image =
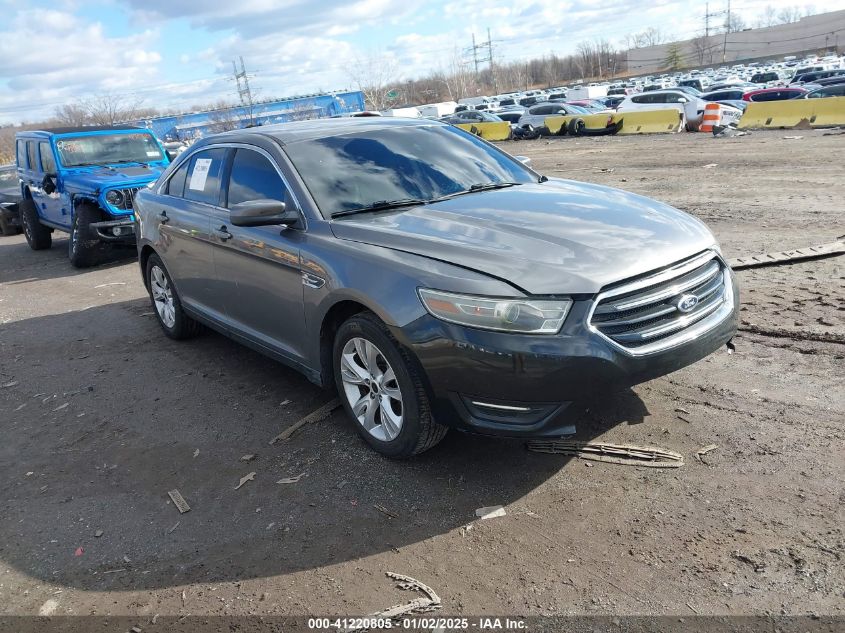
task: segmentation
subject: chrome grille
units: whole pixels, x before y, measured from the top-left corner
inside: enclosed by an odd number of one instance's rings
[[[711,327],[722,320],[732,309],[732,294],[726,282],[726,267],[715,253],[709,251],[674,265],[658,273],[624,282],[601,293],[591,315],[590,324],[593,329],[621,347],[633,353],[649,353],[666,349],[687,340],[686,334],[697,324]]]

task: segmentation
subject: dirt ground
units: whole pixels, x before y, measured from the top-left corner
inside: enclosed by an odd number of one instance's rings
[[[82,273],[69,266],[64,238],[48,251],[33,253],[19,235],[0,239],[0,614],[131,614],[146,626],[153,616],[193,614],[353,615],[373,612],[415,597],[396,589],[384,572],[408,574],[432,586],[443,599],[443,614],[814,614],[845,615],[845,442],[845,257],[740,272],[743,326],[733,355],[723,351],[677,373],[583,405],[578,438],[661,446],[686,456],[679,470],[630,467],[527,452],[522,443],[450,434],[439,447],[412,461],[389,462],[365,447],[340,411],[272,447],[269,439],[331,398],[295,373],[212,332],[182,344],[165,339],[151,314],[136,263],[130,257]],[[542,173],[620,187],[668,202],[708,222],[729,257],[827,242],[844,233],[845,136],[815,131],[779,131],[726,140],[697,134],[546,140],[503,144],[511,153],[529,155]],[[475,508],[503,503],[507,516],[475,522]],[[166,494],[176,488],[192,509],[181,516]],[[695,451],[711,443],[718,447],[698,462]],[[241,477],[254,471],[256,478],[235,491]],[[302,474],[297,484],[275,482]]]

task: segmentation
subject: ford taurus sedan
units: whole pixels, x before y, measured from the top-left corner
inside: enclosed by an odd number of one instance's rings
[[[364,440],[385,456],[408,457],[434,446],[450,427],[483,434],[532,438],[561,436],[570,425],[566,408],[586,394],[627,386],[671,372],[701,359],[729,341],[736,330],[738,288],[711,232],[700,221],[664,204],[616,189],[541,176],[502,150],[467,132],[435,121],[373,118],[310,121],[229,132],[200,140],[178,158],[154,185],[139,192],[135,201],[140,266],[159,322],[166,336],[177,339],[193,336],[203,324],[297,369],[318,385],[337,389],[348,416]]]

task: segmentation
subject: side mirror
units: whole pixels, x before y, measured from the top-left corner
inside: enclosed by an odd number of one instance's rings
[[[55,174],[48,174],[50,173],[44,175],[41,188],[45,193],[49,195],[55,192],[57,188],[57,185],[55,180],[56,176]]]
[[[293,225],[298,223],[300,215],[294,210],[288,211],[285,203],[277,200],[261,199],[239,203],[230,207],[230,220],[233,225],[247,227],[281,225]]]
[[[521,155],[516,155],[518,156],[514,156],[515,159],[524,165],[528,167],[530,167],[531,163],[532,163],[532,159],[529,157]]]
[[[685,98],[681,97],[682,98],[679,98],[677,102],[680,103],[684,104],[688,102],[689,101]]]

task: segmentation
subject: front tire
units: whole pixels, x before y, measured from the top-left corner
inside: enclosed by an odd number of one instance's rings
[[[389,458],[407,458],[432,448],[446,435],[447,428],[436,423],[431,414],[429,402],[420,373],[408,352],[401,348],[386,326],[372,313],[365,312],[354,316],[342,324],[336,334],[333,349],[333,368],[337,389],[344,407],[362,438],[379,453]]]
[[[42,250],[50,248],[52,244],[52,236],[49,228],[40,223],[40,221],[35,204],[30,198],[22,200],[19,204],[19,210],[21,222],[25,236],[29,245],[32,250]]]
[[[102,242],[94,235],[90,225],[100,219],[100,213],[98,208],[86,203],[82,203],[77,207],[73,217],[68,245],[68,257],[73,266],[79,268],[85,268],[93,266],[100,262],[109,249],[107,245]]]
[[[145,273],[145,279],[156,317],[165,334],[170,338],[177,340],[187,339],[197,335],[200,330],[200,324],[185,313],[178,294],[171,278],[162,261],[158,255],[152,254],[147,261]]]

